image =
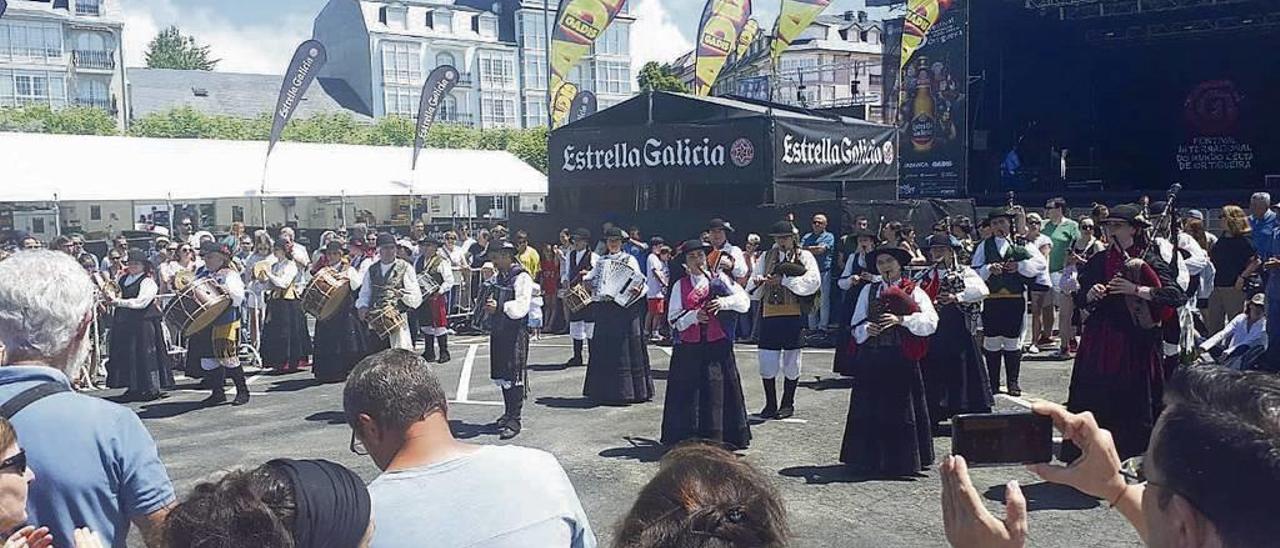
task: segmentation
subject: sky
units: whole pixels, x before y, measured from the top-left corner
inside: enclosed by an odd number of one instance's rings
[[[119,0],[125,19],[125,55],[130,66],[142,66],[146,45],[160,29],[176,24],[187,34],[195,36],[200,43],[210,45],[214,58],[221,59],[216,70],[232,72],[282,73],[298,43],[310,37],[313,20],[328,0]],[[704,2],[700,0],[629,0],[629,11],[638,19],[633,25],[631,38],[633,66],[637,69],[648,61],[666,62],[691,49]],[[756,0],[755,15],[765,29],[771,28],[778,9],[779,0]],[[834,0],[826,13],[840,13],[847,10],[862,9],[865,0]]]

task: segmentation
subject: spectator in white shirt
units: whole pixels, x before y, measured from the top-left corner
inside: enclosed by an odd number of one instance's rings
[[[1267,348],[1266,327],[1266,296],[1260,293],[1255,295],[1246,303],[1244,312],[1234,317],[1222,330],[1205,340],[1200,346],[1201,350],[1210,353],[1218,362],[1227,367],[1239,370],[1255,369]]]

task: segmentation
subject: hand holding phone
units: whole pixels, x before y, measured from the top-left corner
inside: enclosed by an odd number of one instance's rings
[[[961,414],[953,418],[952,453],[963,456],[971,466],[986,466],[1047,463],[1053,459],[1053,422],[1050,417],[1031,413]]]

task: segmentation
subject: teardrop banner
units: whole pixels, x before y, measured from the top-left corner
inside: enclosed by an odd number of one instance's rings
[[[459,82],[459,74],[456,68],[450,65],[442,65],[433,70],[426,79],[422,88],[415,135],[411,168],[416,170],[416,166],[421,150],[424,146],[429,131],[437,117],[440,108],[444,103],[444,99]]]
[[[570,108],[568,122],[572,123],[587,117],[597,112],[598,108],[598,103],[596,95],[589,90],[583,90],[574,98]]]
[[[273,122],[267,155],[269,157],[271,153],[308,89],[327,61],[327,52],[323,44],[315,40],[307,40],[298,47],[286,72],[273,115]]]
[[[696,50],[694,93],[698,95],[709,95],[713,86],[730,55],[738,49],[739,36],[750,17],[752,8],[750,0],[708,0],[704,8],[699,28]]]
[[[779,14],[774,27],[774,36],[771,55],[776,66],[780,56],[799,35],[827,8],[831,0],[782,0]]]
[[[0,0],[0,17],[2,17],[5,12],[7,8],[7,0]]]
[[[624,0],[561,0],[558,7],[555,27],[551,36],[549,51],[550,74],[549,83],[549,102],[554,105],[559,97],[574,97],[565,86],[571,71],[583,57],[589,54],[593,44],[606,30],[623,8]],[[567,110],[557,111],[552,108],[553,127],[560,127],[567,119]],[[578,91],[575,86],[571,91]]]

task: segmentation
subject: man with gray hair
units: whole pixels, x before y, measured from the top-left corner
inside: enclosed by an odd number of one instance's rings
[[[87,527],[103,536],[112,546],[125,547],[131,522],[139,526],[149,546],[159,546],[161,527],[176,497],[153,440],[136,414],[124,406],[73,392],[68,378],[75,378],[90,348],[86,337],[96,302],[94,289],[85,271],[70,256],[50,251],[29,251],[0,262],[0,346],[6,348],[0,368],[0,414],[9,419],[18,433],[28,461],[39,469],[40,479],[30,484],[27,505],[30,522],[49,527],[59,545],[70,544],[76,527]]]
[[[1265,192],[1256,192],[1251,197],[1249,208],[1251,214],[1248,220],[1252,230],[1251,236],[1258,258],[1262,262],[1266,302],[1266,326],[1268,345],[1262,368],[1273,372],[1280,371],[1280,231],[1276,212],[1271,209],[1271,195]]]
[[[344,414],[352,429],[351,452],[369,456],[384,473],[369,484],[375,530],[372,548],[417,547],[427,541],[438,546],[519,546],[593,548],[597,543],[572,483],[554,456],[541,450],[512,446],[473,445],[455,440],[449,427],[447,398],[429,364],[413,351],[391,348],[363,359],[348,376],[343,395]]]

